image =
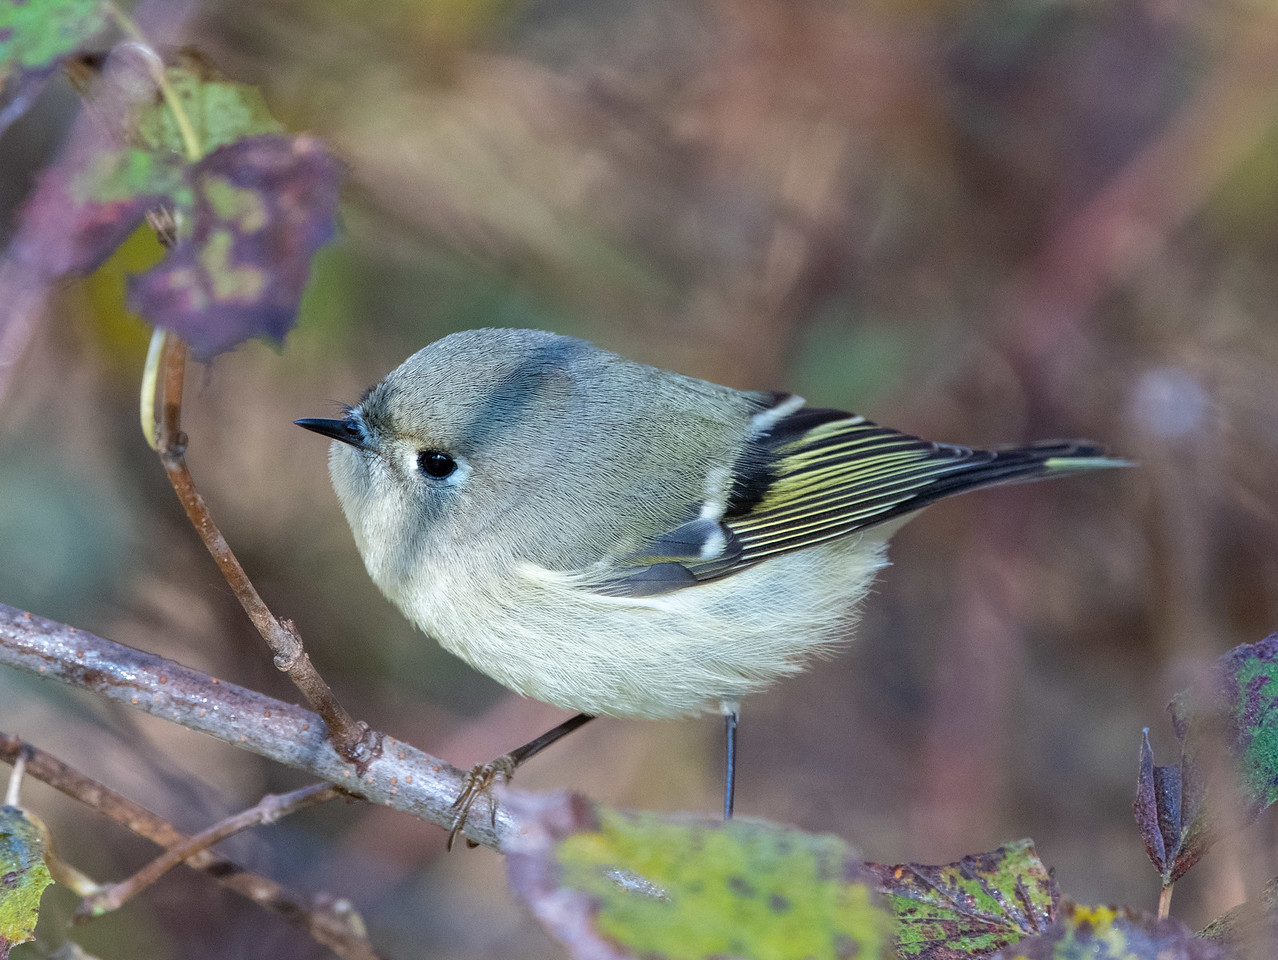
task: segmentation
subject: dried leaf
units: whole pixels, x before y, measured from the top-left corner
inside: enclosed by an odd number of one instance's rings
[[[866,864],[898,920],[896,949],[902,960],[962,960],[984,956],[1048,928],[1054,920],[1059,893],[1052,875],[1037,856],[1032,841],[1022,840],[983,854],[972,855],[944,866]]]
[[[1226,960],[1227,955],[1220,945],[1199,939],[1177,919],[1161,919],[1124,908],[1088,907],[1062,901],[1057,922],[1043,934],[1024,940],[995,954],[990,960]]]
[[[37,819],[16,807],[0,806],[0,960],[7,958],[12,945],[33,939],[42,893],[52,881],[45,859],[46,835],[45,828]]]
[[[189,186],[193,197],[192,230],[160,265],[130,282],[128,305],[156,325],[171,329],[189,341],[197,355],[206,356],[222,352],[255,335],[282,338],[293,324],[314,253],[333,236],[341,165],[315,139],[308,137],[258,136],[223,146],[189,169]]]
[[[723,957],[781,960],[821,957],[891,958],[891,914],[876,905],[872,881],[841,840],[758,822],[738,820],[725,823],[666,819],[650,814],[620,813],[574,795],[510,796],[527,829],[507,858],[510,882],[550,933],[567,946],[572,957],[598,960],[637,957],[676,960]]]
[[[1205,784],[1199,770],[1187,753],[1183,741],[1180,764],[1164,766],[1154,766],[1147,728],[1143,733],[1136,797],[1132,809],[1148,855],[1166,885],[1174,883],[1196,863],[1216,839],[1205,814]]]

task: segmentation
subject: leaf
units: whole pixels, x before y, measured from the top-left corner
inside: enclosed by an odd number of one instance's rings
[[[56,66],[59,60],[77,51],[105,25],[105,9],[100,0],[41,0],[40,4],[18,0],[4,0],[0,5],[0,82],[12,71],[27,70]]]
[[[247,137],[284,132],[284,127],[271,114],[258,88],[228,80],[192,56],[188,54],[180,65],[167,68],[166,78],[190,122],[204,156],[218,148]],[[174,114],[167,103],[158,102],[141,114],[137,122],[138,140],[147,149],[185,155],[186,147]]]
[[[19,0],[0,0],[0,89],[5,106],[0,112],[0,132],[4,131],[34,100],[43,84],[64,59],[80,51],[106,24],[106,6],[99,0],[42,0],[38,4]]]
[[[1168,885],[1190,870],[1227,826],[1250,823],[1278,798],[1278,633],[1257,643],[1241,645],[1218,659],[1205,679],[1177,695],[1169,707],[1182,752],[1177,765],[1154,766],[1147,734],[1142,745],[1134,812],[1150,860]],[[1238,791],[1217,789],[1213,801],[1208,804],[1210,774],[1224,759],[1232,759],[1240,781]]]
[[[23,227],[12,254],[44,282],[94,271],[135,230],[149,210],[164,205],[180,211],[194,207],[185,148],[172,111],[157,95],[146,58],[124,46],[114,51],[92,98],[93,108],[81,115],[68,148],[58,162],[41,176],[23,211]],[[186,111],[204,152],[244,137],[280,130],[280,125],[271,118],[259,93],[253,88],[203,76],[209,71],[189,62],[166,70],[166,77]]]
[[[892,957],[890,914],[877,906],[871,879],[840,839],[752,821],[707,822],[661,818],[653,814],[617,812],[572,794],[533,797],[511,793],[505,799],[521,816],[525,831],[507,857],[509,881],[549,932],[567,946],[572,957],[599,960],[638,957],[666,960],[731,957],[764,960],[855,957],[864,960]]]
[[[1158,871],[1165,886],[1173,883],[1186,873],[1204,854],[1215,838],[1204,814],[1205,785],[1198,769],[1185,752],[1183,743],[1180,764],[1155,767],[1147,727],[1143,732],[1136,798],[1133,804],[1133,812],[1150,860]]]
[[[1178,697],[1172,704],[1173,721],[1179,734],[1182,727],[1194,722],[1202,723],[1202,710],[1223,711],[1224,729],[1230,751],[1238,764],[1244,787],[1244,800],[1251,820],[1278,798],[1278,632],[1257,643],[1241,645],[1223,656],[1216,662],[1216,697],[1206,703],[1196,703],[1191,695]]]
[[[160,265],[130,282],[128,305],[153,323],[175,330],[188,339],[197,355],[205,358],[259,334],[280,339],[293,324],[314,253],[333,235],[340,167],[313,138],[283,136],[256,89],[224,80],[191,56],[164,73],[202,156],[196,163],[171,104],[156,94],[146,60],[121,47],[114,51],[93,98],[94,110],[81,116],[63,157],[39,181],[24,209],[21,228],[10,250],[20,278],[12,284],[28,294],[69,275],[93,272],[155,210],[171,215],[177,245]]]
[[[152,188],[151,183],[164,179],[130,167],[133,172],[122,176],[119,169],[126,157],[127,142],[121,141],[142,99],[147,99],[155,92],[145,59],[129,47],[109,56],[103,76],[94,89],[94,110],[83,109],[57,162],[40,176],[22,211],[21,222],[8,254],[33,284],[48,284],[70,274],[92,271],[142,220],[148,208],[162,199],[166,187]],[[180,172],[169,181],[180,184]]]
[[[898,920],[896,948],[901,960],[960,960],[986,956],[998,949],[1045,930],[1054,921],[1060,893],[1051,874],[1038,858],[1031,840],[1021,840],[987,853],[968,856],[957,862],[941,866],[865,864]]]
[[[292,327],[314,253],[333,236],[340,174],[340,164],[312,137],[265,136],[244,139],[217,149],[188,170],[188,183],[193,197],[192,230],[158,267],[130,281],[128,305],[156,325],[171,329],[189,341],[197,356],[214,355],[256,335],[280,338]]]
[[[1079,906],[1066,901],[1061,903],[1057,922],[1043,934],[1024,940],[995,954],[990,960],[1226,960],[1227,955],[1220,945],[1199,939],[1179,921],[1171,918],[1159,920],[1150,915],[1122,908]]]
[[[52,881],[45,859],[46,833],[44,826],[35,818],[16,807],[0,806],[0,960],[7,958],[12,945],[33,939],[42,893]]]

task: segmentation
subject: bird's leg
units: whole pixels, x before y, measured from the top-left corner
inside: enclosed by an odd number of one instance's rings
[[[739,700],[723,700],[721,707],[725,722],[726,762],[726,769],[724,799],[724,821],[732,819],[735,795],[735,773],[737,733],[739,714]]]
[[[556,741],[594,719],[594,715],[579,713],[533,740],[487,763],[477,765],[468,772],[463,781],[462,789],[451,808],[454,815],[447,842],[447,849],[451,850],[453,843],[464,827],[472,805],[482,795],[487,795],[493,825],[496,821],[496,802],[491,793],[491,788],[498,782],[507,782],[520,765]],[[476,845],[468,840],[468,846]]]

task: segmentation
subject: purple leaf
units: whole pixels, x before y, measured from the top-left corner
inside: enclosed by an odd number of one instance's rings
[[[315,138],[267,135],[248,138],[217,149],[189,169],[187,179],[194,198],[191,232],[158,267],[130,281],[129,306],[157,325],[170,329],[187,339],[197,356],[209,357],[257,335],[281,339],[293,325],[314,254],[333,234],[341,166]]]

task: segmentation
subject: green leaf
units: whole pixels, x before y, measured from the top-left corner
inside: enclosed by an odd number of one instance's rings
[[[251,86],[226,80],[190,57],[183,64],[166,69],[166,77],[192,127],[204,156],[220,147],[248,137],[284,132],[283,125],[273,118],[259,90]],[[187,150],[175,116],[168,102],[158,101],[139,116],[137,127],[139,143],[144,150],[185,155]]]
[[[46,0],[36,3],[19,0],[0,0],[0,135],[28,109],[38,96],[45,83],[63,61],[80,50],[106,25],[106,5],[98,0]]]
[[[898,920],[896,948],[901,960],[960,960],[981,956],[1047,929],[1054,922],[1059,893],[1052,875],[1037,856],[1032,841],[1023,840],[943,866],[866,864]]]
[[[114,203],[144,196],[162,197],[179,210],[188,212],[195,202],[183,178],[189,159],[175,112],[168,100],[159,96],[139,111],[124,145],[103,149],[75,179],[76,197],[81,202]],[[167,68],[164,75],[193,131],[203,159],[218,148],[253,136],[281,133],[284,127],[271,116],[257,88],[224,80],[189,57],[182,65]]]
[[[1257,643],[1239,646],[1219,659],[1216,665],[1219,687],[1224,700],[1225,721],[1229,747],[1238,763],[1244,785],[1244,800],[1253,818],[1278,799],[1278,632]],[[1173,704],[1173,720],[1179,724],[1192,717],[1192,704]],[[1187,705],[1190,711],[1182,720],[1181,711]]]
[[[60,59],[74,53],[102,29],[106,21],[105,5],[99,0],[41,0],[37,2],[22,2],[18,0],[0,0],[0,84],[12,73],[54,67]]]
[[[1062,902],[1058,920],[1046,933],[1025,940],[994,955],[990,960],[1225,960],[1227,955],[1220,945],[1196,938],[1178,919],[1161,919],[1124,908],[1090,907]]]
[[[511,884],[549,931],[569,948],[571,956],[679,960],[726,957],[777,960],[856,957],[860,960],[891,958],[891,915],[877,905],[871,880],[842,840],[755,821],[706,822],[615,811],[571,794],[532,798],[512,795],[508,800],[520,812],[526,831],[507,859]]]
[[[7,957],[11,945],[26,942],[33,938],[42,892],[52,881],[45,859],[46,834],[43,824],[17,807],[0,806],[0,958]]]

